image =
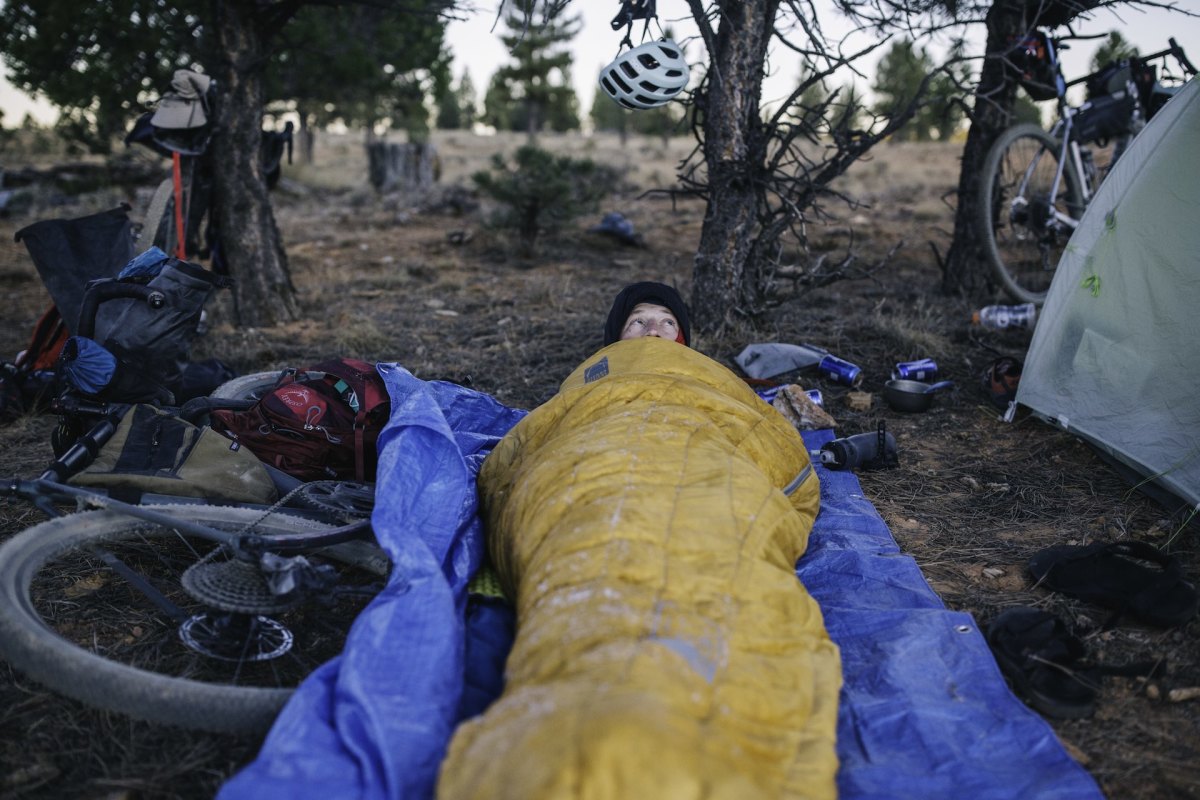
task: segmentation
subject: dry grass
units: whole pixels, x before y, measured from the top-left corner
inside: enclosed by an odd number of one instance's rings
[[[843,435],[873,429],[882,418],[901,444],[901,469],[861,474],[864,491],[949,607],[970,612],[984,624],[1006,607],[1037,604],[1076,624],[1095,659],[1118,663],[1161,655],[1168,667],[1155,684],[1160,698],[1171,688],[1200,685],[1200,621],[1168,633],[1128,623],[1104,631],[1103,611],[1033,587],[1024,570],[1029,555],[1050,544],[1131,538],[1172,545],[1192,580],[1200,577],[1195,524],[1180,532],[1180,519],[1134,492],[1080,442],[1028,417],[1003,425],[977,385],[980,373],[997,355],[1023,355],[1029,334],[973,332],[966,303],[935,293],[940,277],[928,244],[945,249],[952,217],[944,196],[957,182],[957,149],[906,144],[880,147],[840,185],[867,204],[811,228],[815,248],[872,262],[904,242],[874,279],[835,284],[778,306],[754,333],[698,338],[699,349],[728,364],[748,341],[813,341],[862,366],[873,401],[868,411],[850,411],[845,390],[805,375],[800,379],[821,387]],[[502,236],[483,225],[485,211],[414,195],[377,196],[362,186],[366,165],[358,136],[322,138],[315,168],[288,167],[275,203],[306,320],[270,330],[236,330],[228,324],[227,298],[215,303],[213,331],[196,345],[195,356],[217,356],[244,372],[299,365],[338,355],[399,361],[422,378],[452,380],[471,385],[513,406],[532,407],[553,394],[562,378],[600,344],[602,321],[613,294],[628,281],[650,278],[674,282],[687,292],[703,206],[641,195],[641,189],[669,185],[674,165],[690,150],[691,142],[636,139],[544,137],[543,145],[624,167],[629,189],[610,199],[605,209],[624,212],[647,238],[647,248],[631,249],[587,231],[588,219],[547,242],[536,258],[517,258]],[[169,731],[96,712],[44,692],[25,678],[0,669],[0,796],[210,796],[215,785],[253,754],[257,742]],[[1096,717],[1053,727],[1113,800],[1200,797],[1200,717],[1194,704],[1155,699],[1135,680],[1107,678]],[[0,220],[0,285],[12,300],[0,308],[0,354],[16,353],[45,303],[45,292],[11,232],[33,219]],[[923,415],[891,413],[877,396],[894,362],[932,355],[956,386]],[[498,150],[511,153],[523,138],[438,134],[444,185],[463,180]],[[30,417],[0,431],[5,470],[30,475],[48,458],[49,420]],[[22,529],[36,516],[20,503],[0,505],[0,536]],[[41,216],[76,216],[96,208],[81,203],[43,208]],[[471,234],[466,243],[454,244],[455,232]]]

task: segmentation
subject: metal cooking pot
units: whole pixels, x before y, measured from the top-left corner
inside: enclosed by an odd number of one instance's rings
[[[886,401],[893,410],[904,412],[923,412],[929,409],[934,399],[934,393],[942,389],[952,387],[953,381],[943,381],[932,384],[927,384],[919,381],[899,379],[890,380],[885,384],[884,395]]]

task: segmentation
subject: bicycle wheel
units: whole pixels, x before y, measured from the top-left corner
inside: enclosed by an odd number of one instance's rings
[[[985,160],[976,220],[986,255],[996,276],[1008,294],[1017,301],[1041,304],[1044,300],[1057,265],[1084,206],[1080,178],[1070,160],[1065,162],[1062,179],[1054,192],[1055,177],[1059,166],[1059,141],[1034,124],[1015,125],[1003,132],[989,151]]]
[[[230,400],[259,400],[265,394],[274,388],[281,374],[281,371],[266,371],[240,376],[222,384],[212,391],[209,396],[212,398]]]
[[[152,245],[157,246],[169,255],[175,256],[177,248],[177,230],[174,208],[174,183],[172,178],[167,178],[161,182],[152,197],[143,226],[143,245],[139,247],[139,251],[147,250]]]
[[[217,732],[262,732],[268,728],[296,685],[315,668],[340,652],[352,621],[381,585],[387,562],[378,548],[360,540],[305,554],[308,561],[338,580],[335,587],[324,592],[321,604],[262,594],[263,578],[249,562],[223,559],[218,544],[103,509],[54,518],[18,534],[0,547],[0,656],[51,689],[88,704],[154,722]],[[234,535],[262,517],[260,510],[199,505],[167,505],[158,509]],[[319,522],[276,513],[253,527],[262,534],[295,534],[325,529]],[[111,566],[113,556],[145,578],[169,603],[152,600]],[[183,585],[219,599],[198,603]],[[349,566],[337,560],[344,546]]]
[[[175,180],[168,178],[161,183],[150,200],[150,208],[146,213],[145,230],[152,231],[153,236],[146,247],[148,249],[153,245],[168,255],[174,255],[179,248],[179,225],[175,225]]]
[[[375,502],[375,487],[373,483],[328,480],[307,482],[297,490],[297,498],[305,506],[335,516],[348,522],[369,517],[373,510]]]

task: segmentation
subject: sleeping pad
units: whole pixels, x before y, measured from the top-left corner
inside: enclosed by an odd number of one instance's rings
[[[819,483],[800,434],[728,369],[697,352],[673,342],[649,337],[615,343],[594,354],[567,378],[554,398],[522,419],[496,446],[480,471],[478,486],[490,557],[517,610],[517,636],[506,666],[506,690],[485,714],[458,727],[440,773],[439,798],[749,798],[836,797],[835,727],[841,676],[838,650],[826,633],[819,607],[795,577],[795,563],[804,551],[819,503]]]

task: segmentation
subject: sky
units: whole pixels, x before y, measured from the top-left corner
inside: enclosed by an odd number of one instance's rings
[[[1200,64],[1200,17],[1189,18],[1162,10],[1144,13],[1124,8],[1118,15],[1106,10],[1094,12],[1090,21],[1075,25],[1076,34],[1106,33],[1116,28],[1144,54],[1166,49],[1168,37],[1174,36],[1195,64]],[[574,0],[567,8],[568,13],[582,15],[583,29],[570,48],[574,56],[573,80],[583,112],[590,109],[599,70],[617,55],[624,31],[613,31],[609,24],[620,8],[620,0]],[[466,21],[450,23],[446,39],[455,57],[454,74],[456,80],[464,68],[470,71],[473,84],[481,97],[494,70],[508,58],[498,34],[504,29],[501,23],[491,32],[499,0],[475,0],[477,9]],[[703,45],[697,40],[690,43],[685,38],[696,33],[684,0],[657,0],[657,10],[662,27],[672,29],[680,43],[685,45],[687,58],[693,64],[703,58]],[[773,74],[766,81],[764,104],[789,92],[799,73],[799,63],[794,54],[779,52]],[[1065,74],[1070,79],[1089,72],[1091,58],[1099,42],[1078,42],[1063,58]],[[844,25],[831,13],[822,23],[827,35],[837,33]],[[1200,13],[1200,0],[1178,0],[1179,6]],[[643,22],[634,24],[633,43],[640,44]],[[979,25],[977,50],[982,51],[983,28]],[[653,23],[650,32],[658,34]],[[867,89],[865,80],[859,89]]]
[[[1174,36],[1195,63],[1200,63],[1200,17],[1186,17],[1163,10],[1141,12],[1128,8],[1117,11],[1102,10],[1094,13],[1091,20],[1075,25],[1077,34],[1104,33],[1117,28],[1144,53],[1165,49],[1168,37]],[[590,110],[599,69],[617,55],[623,32],[613,31],[609,24],[620,8],[619,0],[573,0],[567,11],[582,16],[583,28],[570,47],[574,58],[573,79],[583,112]],[[480,100],[495,69],[509,58],[499,37],[502,24],[492,31],[499,0],[474,0],[476,10],[465,20],[449,24],[446,39],[454,57],[453,73],[456,79],[468,69]],[[6,82],[0,63],[0,102],[6,126],[17,126],[28,112],[44,125],[54,118],[53,107],[19,93]],[[683,0],[658,0],[658,15],[663,28],[671,26],[692,64],[703,59],[703,46],[686,38],[696,32]],[[764,102],[786,95],[799,73],[798,61],[789,53],[776,54],[774,70],[765,85]],[[1063,56],[1065,73],[1069,79],[1087,73],[1097,42],[1079,42]],[[836,32],[838,21],[832,15],[822,21],[827,33]],[[1179,0],[1179,6],[1200,12],[1200,0]],[[634,43],[641,43],[642,22],[634,26]],[[870,74],[867,81],[860,79],[860,89],[866,89]],[[929,43],[936,53],[936,43]]]

